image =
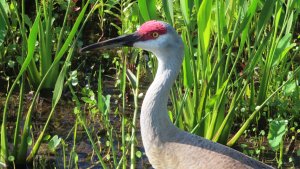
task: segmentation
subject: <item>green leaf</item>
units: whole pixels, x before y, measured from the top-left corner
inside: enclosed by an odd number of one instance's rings
[[[136,151],[136,153],[135,153],[138,158],[141,158],[142,156],[142,155],[141,151]]]
[[[221,30],[222,32],[222,37],[225,41],[228,46],[230,43],[229,35],[228,33],[228,29],[226,23],[226,13],[224,5],[224,2],[220,2],[220,18],[219,18]]]
[[[156,5],[156,0],[138,0],[138,4],[140,11],[141,14],[144,20],[147,21],[152,19],[156,19],[157,17],[156,12],[156,8],[155,3]]]
[[[243,30],[244,32],[245,27],[249,27],[249,25],[255,13],[257,7],[258,1],[259,0],[253,0],[246,13],[246,15],[245,15],[243,20],[239,27],[239,30],[237,32],[236,36],[238,36]]]
[[[191,16],[190,18],[192,8],[193,6],[193,2],[190,0],[180,0],[180,4],[181,10],[183,17],[184,20],[186,25],[189,26],[190,26],[190,20]]]
[[[10,68],[14,68],[15,64],[15,61],[11,60],[9,60],[8,65]]]
[[[182,33],[182,37],[184,45],[184,51],[183,68],[183,79],[184,85],[185,87],[190,89],[192,88],[193,80],[193,75],[191,67],[191,56],[189,48],[187,44],[187,39],[185,39],[187,32],[188,31],[183,31]]]
[[[20,72],[18,76],[21,76],[26,69],[28,65],[33,57],[34,52],[35,48],[36,41],[37,37],[38,29],[38,22],[40,19],[40,13],[38,13],[35,20],[33,25],[30,31],[30,32],[27,44],[28,44],[28,49],[27,47],[28,51],[27,56],[21,68]]]
[[[126,74],[127,77],[130,82],[131,86],[132,84],[133,89],[136,89],[137,85],[137,78],[132,72],[130,69],[127,69]]]
[[[268,138],[269,144],[273,150],[278,150],[280,144],[283,140],[283,137],[286,133],[288,129],[287,130],[288,121],[286,120],[272,120],[269,125],[269,129]]]
[[[291,81],[291,82],[284,86],[283,90],[285,95],[289,96],[293,94],[295,91],[297,86],[295,82],[296,81]]]
[[[15,161],[15,157],[13,156],[9,156],[8,159],[8,161],[12,162]]]
[[[52,102],[52,106],[55,106],[58,102],[60,99],[63,89],[64,85],[62,84],[64,84],[64,80],[68,67],[65,63],[59,75],[55,84],[55,87],[53,93]]]
[[[259,18],[257,26],[257,32],[264,32],[262,31],[266,29],[262,29],[269,24],[266,23],[269,22],[270,18],[271,18],[274,6],[276,1],[265,1],[264,5],[262,9],[262,11]]]
[[[105,107],[104,103],[105,99],[103,95],[102,84],[102,77],[101,75],[102,71],[101,64],[99,68],[98,83],[98,87],[97,100],[97,104],[98,102],[97,106],[100,111],[100,112],[104,112],[105,111]]]
[[[156,10],[156,0],[147,0],[148,5],[148,9],[149,15],[151,20],[156,19],[157,19]]]
[[[226,88],[225,87],[227,86],[229,79],[227,79],[217,91],[216,94],[209,99],[207,104],[209,107],[213,107],[220,99],[221,101],[220,97],[221,99],[222,94]]]
[[[279,57],[283,54],[286,54],[287,53],[286,49],[290,50],[293,46],[293,44],[290,44],[290,41],[292,37],[292,34],[289,33],[283,37],[282,38],[278,43],[277,48],[275,50],[272,62],[272,66],[274,66],[279,63],[280,59],[284,58],[283,57]]]
[[[51,137],[49,134],[43,137],[43,141],[48,141]]]
[[[61,138],[57,138],[59,137],[56,135],[55,136],[54,135],[50,141],[49,140],[48,146],[51,151],[55,151],[60,143],[61,142]]]
[[[8,16],[3,12],[5,12],[4,9],[3,3],[6,3],[4,2],[6,1],[0,3],[0,47],[4,41],[5,37],[7,33],[7,25],[8,27],[6,20],[8,18],[4,18]]]
[[[74,163],[77,164],[79,160],[78,154],[76,152],[72,152],[73,160],[74,158]]]
[[[286,26],[285,34],[291,33],[291,30],[294,23],[293,20],[294,22],[293,18],[294,20],[294,12],[292,12],[288,20],[287,27]]]
[[[32,145],[32,138],[31,137],[27,137],[27,143],[28,145]]]
[[[171,0],[162,0],[163,8],[167,19],[170,24],[173,25],[174,21],[174,16],[173,5],[173,1]]]
[[[107,95],[105,99],[105,112],[108,113],[109,111],[110,105],[110,101],[111,95]]]
[[[211,17],[212,5],[212,1],[208,0],[204,0],[201,4],[197,16],[198,28],[198,32],[200,43],[201,49],[203,54],[205,55],[208,53],[208,49],[211,39],[210,40],[211,32]],[[204,55],[203,57],[205,57]]]
[[[9,10],[9,6],[7,2],[5,1],[7,0],[0,0],[0,6],[5,14],[8,14]]]

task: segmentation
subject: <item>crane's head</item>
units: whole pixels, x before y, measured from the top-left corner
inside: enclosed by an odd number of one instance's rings
[[[80,52],[83,52],[96,49],[109,49],[117,47],[126,46],[131,46],[143,49],[155,53],[173,50],[178,48],[182,49],[183,45],[181,39],[173,28],[168,24],[164,22],[152,20],[144,23],[137,31],[131,34],[125,35],[120,36],[115,38],[89,45],[81,49]]]

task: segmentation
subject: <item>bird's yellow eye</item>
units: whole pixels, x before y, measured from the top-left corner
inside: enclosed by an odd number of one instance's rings
[[[159,33],[157,32],[153,32],[152,35],[153,38],[158,38],[159,37]]]

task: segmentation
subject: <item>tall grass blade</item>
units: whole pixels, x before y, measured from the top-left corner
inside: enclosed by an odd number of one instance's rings
[[[21,80],[21,84],[19,96],[19,102],[17,116],[16,121],[14,134],[13,149],[13,156],[16,157],[17,157],[18,150],[18,146],[20,139],[19,134],[20,128],[21,116],[23,111],[24,97],[24,87],[26,82],[24,81],[26,80],[24,75],[23,75]]]
[[[186,26],[187,25],[189,28],[190,26],[190,17],[193,5],[193,4],[192,0],[180,0],[180,2],[181,12]]]
[[[100,64],[99,68],[98,83],[98,90],[97,99],[97,103],[98,109],[102,112],[106,111],[105,110],[104,98],[102,88],[102,77],[101,72],[102,74],[102,68]]]
[[[138,64],[137,68],[136,79],[135,88],[133,88],[134,96],[134,108],[135,106],[133,117],[132,125],[131,140],[131,152],[130,156],[131,162],[130,167],[131,169],[135,169],[136,167],[136,140],[137,116],[139,109],[138,102],[139,88],[140,70],[140,64]]]
[[[126,75],[127,65],[126,67],[127,62],[127,58],[125,56],[124,58],[123,67],[121,79],[121,83],[122,97],[122,113],[125,114],[126,101],[125,96],[126,98]],[[125,134],[126,136],[125,125],[125,117],[126,116],[122,115],[121,124],[122,142],[122,148],[123,146],[122,153],[122,168],[125,169],[126,169],[127,164],[126,153],[126,140]]]
[[[170,23],[172,26],[174,23],[174,14],[173,5],[173,1],[171,0],[162,0],[163,7],[168,23]]]
[[[269,22],[270,19],[272,15],[274,9],[275,3],[277,1],[268,1],[270,2],[265,2],[257,24],[256,31],[257,37],[258,35],[258,40],[259,40],[261,35],[265,29],[263,28],[265,27],[269,24],[266,23]]]
[[[8,20],[7,22],[8,18],[6,12],[4,8],[4,4],[6,7],[7,5],[5,1],[1,1],[0,4],[0,45],[1,47],[3,43],[8,30]]]
[[[138,4],[140,11],[141,14],[144,20],[145,21],[152,20],[157,18],[156,9],[156,0],[138,0]]]
[[[292,38],[292,34],[289,33],[287,34],[283,37],[280,40],[277,45],[276,49],[275,49],[273,58],[271,63],[272,67],[278,64],[282,60],[283,60],[289,50],[293,48],[296,45],[293,43],[291,44],[290,42]]]
[[[42,0],[41,4],[44,10],[43,15],[44,20],[41,20],[39,29],[40,49],[40,71],[41,77],[45,76],[45,75],[47,71],[50,67],[53,60],[52,55],[52,51],[53,45],[52,41],[53,33],[52,24],[53,15],[52,17],[53,5],[53,0],[45,1],[47,0]],[[59,67],[59,65],[55,65],[53,69],[52,69],[43,85],[44,88],[52,88],[55,84],[56,79],[58,75]]]
[[[6,128],[7,118],[7,112],[9,99],[14,89],[20,78],[23,74],[32,60],[35,48],[35,43],[37,38],[38,28],[38,22],[40,18],[40,13],[38,13],[36,17],[35,21],[31,29],[30,28],[30,32],[28,40],[28,52],[26,57],[18,74],[13,84],[12,85],[6,98],[5,105],[4,104],[3,118],[1,128],[1,144],[0,161],[6,162],[7,160],[8,155],[7,134]],[[24,147],[20,147],[20,151],[22,151]],[[24,155],[26,152],[25,150],[25,152]]]
[[[191,62],[192,64],[193,60],[191,60],[191,56],[194,56],[190,52],[188,44],[185,43],[189,40],[185,39],[184,39],[183,44],[184,42],[184,51],[183,68],[183,79],[184,87],[187,88],[191,89],[193,84],[193,75],[191,67]],[[184,38],[187,36],[187,32],[184,30],[182,34],[182,38]]]

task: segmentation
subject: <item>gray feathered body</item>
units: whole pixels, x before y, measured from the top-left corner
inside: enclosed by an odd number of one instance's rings
[[[174,29],[167,25],[168,27],[168,34],[171,36],[165,37],[170,43],[161,43],[166,45],[161,47],[148,49],[155,54],[158,60],[158,69],[154,80],[146,94],[142,105],[141,116],[141,130],[143,143],[147,157],[154,168],[159,169],[234,169],[253,168],[257,169],[272,168],[241,153],[235,150],[225,146],[188,133],[179,129],[173,125],[168,116],[167,110],[167,106],[169,91],[179,72],[182,63],[183,55],[183,45],[181,39],[177,34]],[[147,46],[142,43],[135,45],[147,50]]]

